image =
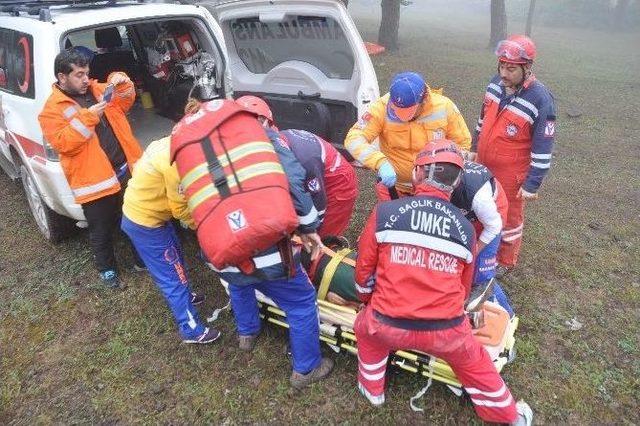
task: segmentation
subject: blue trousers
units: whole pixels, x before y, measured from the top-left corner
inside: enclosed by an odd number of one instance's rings
[[[205,331],[205,327],[199,319],[197,311],[191,302],[191,296],[185,268],[181,245],[173,225],[169,222],[157,228],[150,228],[135,223],[123,216],[121,224],[121,228],[129,237],[147,268],[153,280],[163,295],[172,312],[183,338],[190,339],[198,337]]]
[[[256,289],[272,299],[286,314],[289,330],[290,343],[293,360],[293,370],[300,373],[305,374],[317,367],[320,363],[321,359],[319,336],[319,318],[315,290],[301,266],[297,265],[295,277],[291,279],[286,278],[246,285],[235,285],[229,282],[229,290],[231,303],[239,335],[254,335],[259,333],[261,325],[257,300],[255,294]]]
[[[486,282],[495,277],[497,264],[497,260],[496,259],[501,239],[500,235],[496,237],[479,252],[476,259],[475,277],[474,275],[473,285],[477,285]],[[511,306],[508,298],[498,282],[496,282],[494,286],[494,294],[489,300],[499,304],[502,307],[508,312],[510,317],[514,317],[514,312]]]

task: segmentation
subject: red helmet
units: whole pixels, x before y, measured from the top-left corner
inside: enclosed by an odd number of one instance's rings
[[[414,163],[415,166],[423,166],[436,163],[450,163],[456,165],[460,168],[463,168],[464,164],[464,160],[460,151],[455,143],[449,140],[443,139],[427,143],[423,149],[416,156]]]
[[[247,95],[239,98],[236,101],[239,105],[251,112],[264,117],[268,119],[269,125],[273,125],[273,115],[271,110],[266,102],[262,99],[256,96]]]
[[[414,185],[425,183],[447,192],[452,192],[459,183],[464,165],[464,159],[456,144],[449,140],[436,140],[438,141],[429,142],[417,155],[414,162]]]
[[[504,62],[518,64],[525,64],[533,62],[535,59],[537,51],[535,44],[530,38],[524,35],[513,35],[508,38],[499,42],[496,48],[495,53],[499,61]]]

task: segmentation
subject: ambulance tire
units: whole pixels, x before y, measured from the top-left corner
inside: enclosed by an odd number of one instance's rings
[[[46,240],[54,244],[58,244],[74,232],[75,228],[74,222],[70,219],[57,213],[48,207],[40,194],[35,181],[27,169],[24,164],[20,164],[20,176],[22,184],[32,216],[39,230]]]

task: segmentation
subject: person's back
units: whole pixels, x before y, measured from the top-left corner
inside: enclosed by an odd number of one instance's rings
[[[314,204],[320,215],[322,222],[318,232],[321,237],[342,235],[349,223],[357,196],[357,179],[352,166],[333,145],[313,133],[304,130],[288,129],[279,133],[307,172],[307,178],[306,185],[313,198]]]
[[[193,228],[193,222],[183,195],[179,193],[180,179],[175,165],[170,163],[170,137],[165,137],[150,144],[145,150],[143,155],[136,165],[124,195],[123,212],[129,219],[138,224],[153,228],[162,225],[173,218],[177,219]]]
[[[295,129],[290,129],[278,132],[279,142],[289,147],[298,161],[306,171],[306,177],[305,186],[312,196],[314,204],[322,222],[318,232],[321,237],[342,235],[348,226],[354,208],[358,190],[357,179],[353,167],[331,144],[320,137],[308,131]],[[263,127],[271,131],[277,131],[276,123],[274,123],[273,114],[268,104],[261,98],[246,94],[235,101],[247,110],[256,114]]]
[[[474,229],[459,209],[452,205],[438,190],[420,186],[415,196],[379,203],[362,236],[369,239],[360,241],[356,281],[361,282],[369,262],[375,261],[376,287],[370,302],[376,312],[393,318],[410,319],[449,319],[462,317],[464,301],[469,292],[473,270]]]

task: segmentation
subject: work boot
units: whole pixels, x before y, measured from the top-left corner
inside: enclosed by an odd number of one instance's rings
[[[333,360],[329,358],[322,358],[320,365],[306,374],[302,374],[294,371],[290,378],[290,385],[296,389],[301,389],[311,384],[324,378],[329,375],[332,370],[334,366]]]
[[[106,270],[108,271],[103,271],[99,273],[100,278],[105,285],[110,288],[115,289],[120,288],[120,282],[116,270]]]
[[[508,266],[499,264],[496,268],[496,278],[498,279],[502,279],[512,271],[514,267],[512,266]]]
[[[220,337],[221,333],[217,330],[213,328],[206,328],[204,332],[199,336],[195,338],[189,339],[183,339],[181,342],[191,344],[205,344],[212,343]]]
[[[254,335],[239,335],[239,349],[243,351],[247,351],[248,352],[253,350],[256,344],[257,339],[258,335],[256,334]]]
[[[195,306],[196,305],[202,304],[205,299],[205,295],[196,293],[197,292],[191,292],[190,294],[191,300],[190,298],[191,303]]]
[[[516,403],[516,408],[518,415],[517,420],[511,425],[518,426],[531,426],[532,424],[533,414],[532,410],[528,404],[523,400],[521,400]]]

